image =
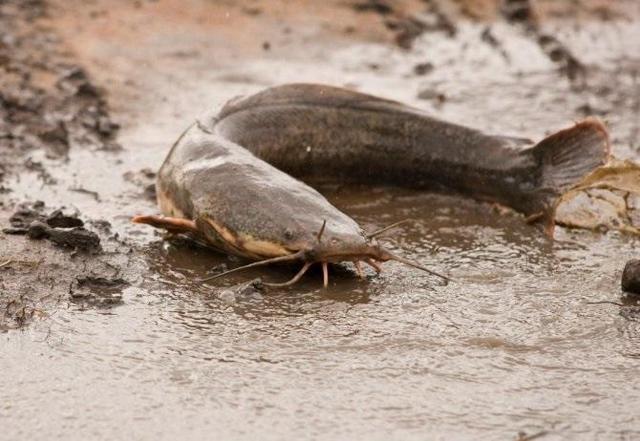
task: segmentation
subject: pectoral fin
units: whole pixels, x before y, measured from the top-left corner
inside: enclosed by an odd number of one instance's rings
[[[169,217],[154,215],[142,215],[133,217],[131,222],[150,225],[156,228],[164,229],[172,233],[178,234],[183,233],[198,233],[195,222],[191,220],[183,218]]]

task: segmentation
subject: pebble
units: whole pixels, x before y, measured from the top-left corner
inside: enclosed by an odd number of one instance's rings
[[[622,276],[622,282],[621,280],[622,289],[627,292],[636,294],[640,294],[640,259],[632,259],[626,263]]]

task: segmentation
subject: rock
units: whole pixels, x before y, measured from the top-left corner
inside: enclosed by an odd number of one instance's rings
[[[621,280],[622,289],[627,292],[636,294],[640,294],[640,259],[632,259],[626,263],[622,276],[622,282]]]
[[[425,63],[420,63],[414,66],[413,71],[415,75],[425,75],[429,73],[434,69],[434,65],[432,63],[428,62],[423,62]]]

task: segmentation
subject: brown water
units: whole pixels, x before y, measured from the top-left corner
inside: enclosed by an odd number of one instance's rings
[[[478,40],[484,26],[461,22],[456,38],[427,33],[409,53],[386,45],[312,41],[301,51],[296,32],[282,52],[221,60],[208,54],[204,37],[178,27],[136,42],[134,48],[122,48],[118,37],[88,41],[78,55],[100,63],[91,72],[108,86],[132,82],[113,92],[113,103],[123,122],[121,154],[72,149],[68,163],[34,154],[61,184],[44,187],[35,174],[25,173],[9,182],[14,200],[43,198],[51,205],[73,205],[89,217],[110,219],[115,230],[136,248],[123,274],[132,284],[123,291],[123,304],[113,308],[93,308],[78,302],[62,301],[29,327],[0,335],[0,439],[229,439],[512,440],[520,433],[546,432],[541,439],[628,440],[640,438],[640,319],[621,315],[620,307],[593,301],[620,301],[619,277],[625,261],[637,255],[638,239],[616,233],[603,234],[559,229],[553,242],[515,215],[500,215],[489,206],[453,196],[422,194],[406,190],[362,187],[325,188],[330,200],[371,230],[408,217],[417,220],[392,232],[386,241],[393,248],[457,279],[445,287],[439,280],[390,262],[379,277],[370,270],[363,282],[347,267],[332,270],[330,287],[324,290],[317,270],[291,289],[240,292],[231,287],[255,277],[286,281],[295,269],[273,268],[251,271],[203,284],[195,281],[228,258],[183,243],[163,241],[157,233],[127,221],[133,214],[155,212],[154,203],[141,197],[139,187],[121,178],[125,172],[158,167],[173,139],[201,112],[237,94],[288,81],[316,81],[353,87],[418,105],[446,119],[500,133],[538,138],[579,118],[578,107],[586,104],[606,112],[618,156],[638,159],[640,37],[636,23],[588,23],[559,33],[582,60],[592,66],[589,87],[577,91],[530,40],[505,23],[493,25],[510,60]],[[414,63],[432,61],[436,70],[424,77],[411,74]],[[446,95],[444,104],[416,98],[426,88]],[[79,185],[100,193],[100,201],[68,189]],[[200,55],[172,58],[159,55],[195,48]]]

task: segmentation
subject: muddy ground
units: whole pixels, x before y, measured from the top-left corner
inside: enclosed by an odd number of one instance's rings
[[[516,439],[538,434],[548,439],[633,439],[640,435],[637,426],[640,322],[637,301],[619,291],[619,278],[625,261],[637,255],[637,239],[630,235],[559,229],[553,242],[515,215],[450,194],[423,194],[399,189],[332,186],[322,189],[331,200],[371,230],[408,217],[419,219],[388,239],[390,245],[458,278],[461,283],[448,286],[392,263],[383,275],[358,282],[349,268],[335,268],[331,288],[322,291],[317,272],[292,289],[266,292],[244,283],[256,277],[287,279],[288,269],[249,272],[218,283],[198,284],[196,278],[238,262],[181,240],[165,241],[156,231],[128,222],[132,215],[155,212],[154,175],[172,142],[195,117],[235,96],[284,82],[313,81],[349,87],[414,104],[442,118],[497,133],[536,138],[595,114],[608,123],[616,157],[640,160],[640,8],[635,1],[478,1],[252,1],[162,0],[118,1],[0,0],[0,227],[0,368],[0,419],[7,439],[72,438],[198,439],[213,434],[226,439],[338,438],[403,439]]]

